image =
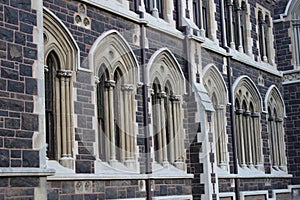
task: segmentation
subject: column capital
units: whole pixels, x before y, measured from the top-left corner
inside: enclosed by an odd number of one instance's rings
[[[159,92],[158,94],[158,97],[162,99],[167,97],[166,93],[162,91],[163,92]]]
[[[244,112],[244,110],[242,109],[238,109],[234,112],[238,115],[245,113]]]
[[[105,86],[106,88],[110,88],[113,87],[111,88],[115,87],[115,81],[113,80],[109,80],[105,81]]]
[[[176,101],[180,101],[181,100],[181,96],[179,95],[172,95],[171,97],[170,95],[170,100],[175,102]]]
[[[60,70],[58,71],[57,72],[57,76],[60,77],[64,77],[68,78],[72,77],[72,71],[70,70]]]
[[[278,117],[276,117],[275,120],[277,122],[283,122],[283,119]]]
[[[121,86],[121,90],[124,91],[133,91],[133,85],[131,84],[124,84],[122,85]]]
[[[101,83],[100,82],[100,78],[98,76],[94,76],[94,78],[95,84]]]
[[[224,110],[225,106],[223,105],[217,105],[215,109],[218,110]]]
[[[268,121],[274,121],[274,117],[273,116],[269,116]]]
[[[259,112],[252,112],[251,115],[251,117],[256,118],[257,118],[261,115],[260,114]]]
[[[244,111],[243,115],[246,116],[251,116],[251,112],[249,111]]]

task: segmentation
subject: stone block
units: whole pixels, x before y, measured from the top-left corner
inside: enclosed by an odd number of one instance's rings
[[[20,119],[14,118],[6,118],[5,121],[5,128],[12,129],[20,129]]]
[[[21,20],[22,22],[36,26],[36,16],[34,14],[27,12],[25,12],[21,10],[19,13],[20,18],[20,22]]]
[[[12,61],[16,61],[21,62],[23,57],[22,48],[20,45],[17,45],[8,43],[7,48],[8,46],[8,51],[7,49],[8,55],[8,59]],[[10,37],[13,37],[13,35],[11,32],[12,36]]]
[[[24,93],[24,84],[23,82],[13,81],[9,80],[8,83],[8,91],[13,92],[20,93]]]
[[[39,185],[39,178],[37,177],[12,177],[10,180],[10,186],[13,187],[38,187]]]
[[[39,167],[39,153],[38,151],[30,150],[24,150],[23,153],[23,167]]]
[[[25,80],[26,90],[26,94],[35,95],[37,95],[37,81],[36,79],[26,78]]]
[[[9,151],[5,149],[0,149],[0,167],[9,167]]]
[[[39,126],[38,115],[34,114],[30,114],[22,113],[21,117],[22,125],[22,130],[37,131],[39,130]]]
[[[18,71],[6,68],[2,68],[1,71],[1,77],[4,78],[16,80],[20,79],[19,78]]]
[[[18,10],[14,8],[10,7],[6,7],[8,6],[4,7],[4,16],[5,22],[13,24],[18,25],[19,21],[19,19]]]

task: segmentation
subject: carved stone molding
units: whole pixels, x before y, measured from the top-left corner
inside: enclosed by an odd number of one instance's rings
[[[57,76],[60,77],[68,77],[66,78],[71,77],[72,77],[72,71],[70,70],[59,70],[61,71],[57,71]]]

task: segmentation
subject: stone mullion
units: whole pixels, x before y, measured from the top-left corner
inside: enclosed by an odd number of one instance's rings
[[[121,138],[120,145],[121,146],[120,149],[121,149],[120,160],[122,162],[126,161],[125,160],[127,150],[126,145],[126,134],[125,129],[126,119],[124,115],[125,112],[126,114],[126,106],[124,106],[124,102],[126,101],[126,97],[124,93],[124,91],[122,91],[122,93],[120,95],[121,99],[120,104],[121,111],[120,124],[120,140]]]
[[[227,6],[228,6],[229,22],[229,27],[230,31],[229,29],[230,37],[230,48],[235,49],[234,35],[233,26],[233,5],[231,1],[232,0],[228,0]]]
[[[105,133],[106,137],[104,137],[107,141],[105,143],[105,156],[107,162],[110,157],[110,145],[109,145],[111,141],[110,140],[110,133],[109,116],[109,111],[110,113],[109,104],[109,91],[107,87],[106,87],[104,91],[104,107],[105,121],[104,119],[105,125]]]
[[[245,114],[246,122],[247,132],[246,132],[248,137],[247,138],[248,155],[249,156],[248,160],[249,159],[247,164],[248,164],[250,168],[253,167],[253,163],[252,146],[252,140],[253,138],[251,130],[251,125],[250,121],[251,117],[251,113],[248,111],[247,111],[243,114]]]
[[[264,62],[267,62],[266,50],[265,37],[265,30],[266,32],[265,27],[266,26],[264,22],[263,22],[259,25],[261,26],[262,42],[261,40],[262,44],[261,46],[263,47],[263,53],[262,57]]]
[[[239,119],[240,129],[240,137],[241,153],[240,151],[241,155],[241,167],[243,167],[243,168],[247,166],[246,164],[245,155],[245,148],[244,141],[245,143],[244,136],[244,127],[245,127],[243,123],[244,119],[243,121],[243,114],[242,116],[243,110],[239,110],[240,114],[238,115]]]
[[[174,134],[173,125],[174,117],[172,113],[172,103],[171,98],[170,96],[167,104],[168,106],[168,120],[169,136],[169,148],[170,160],[169,160],[172,164],[175,160],[174,143]]]
[[[178,101],[177,104],[177,110],[178,114],[177,121],[179,132],[179,137],[178,144],[180,156],[179,160],[180,162],[184,162],[183,157],[184,159],[184,144],[183,129],[181,121],[182,120],[182,116],[181,105],[180,96],[177,96]]]
[[[274,158],[275,168],[277,168],[278,170],[279,164],[279,159],[278,161],[279,156],[277,155],[279,155],[279,151],[278,146],[279,146],[278,135],[276,124],[276,122],[274,118],[272,122],[272,123],[274,140],[274,153],[275,157]]]
[[[205,34],[206,30],[204,28],[203,11],[202,9],[203,3],[202,1],[204,0],[199,0],[199,13],[200,17],[199,15],[200,19],[200,33],[202,37],[205,37]]]
[[[241,148],[241,131],[240,133],[241,128],[240,121],[240,116],[241,114],[238,109],[237,111],[236,109],[235,113],[235,117],[236,131],[237,139],[238,143],[237,141],[237,146],[238,156],[239,164],[241,164],[242,158],[241,153],[242,149]]]
[[[133,135],[132,118],[131,116],[132,112],[132,104],[131,93],[133,89],[133,86],[128,84],[125,84],[121,86],[124,94],[124,98],[125,114],[129,116],[128,117],[124,117],[125,119],[125,129],[126,137],[125,135],[126,147],[126,155],[125,160],[132,160],[134,157],[134,139]]]
[[[262,166],[262,162],[261,147],[260,135],[261,136],[260,132],[259,121],[259,113],[255,112],[256,113],[252,113],[252,117],[253,121],[254,131],[253,133],[255,137],[254,136],[255,144],[255,150],[256,164],[255,162],[256,167]],[[256,137],[255,134],[258,134]]]
[[[71,157],[72,153],[72,144],[71,127],[71,117],[70,98],[70,77],[66,77],[66,82],[65,80],[66,86],[65,84],[66,88],[66,121],[67,139],[67,156],[70,157]]]
[[[160,102],[158,100],[160,99],[157,99],[157,101],[158,105],[156,106],[155,107],[157,118],[156,128],[157,130],[156,129],[157,139],[157,152],[158,150],[157,157],[158,157],[157,160],[159,163],[162,163],[163,158],[162,157],[162,142],[161,137],[162,139],[161,133],[162,135],[161,119],[161,109]]]
[[[237,23],[238,37],[239,37],[238,39],[239,43],[238,46],[239,44],[238,48],[239,52],[243,52],[243,43],[242,38],[243,40],[242,36],[241,23],[241,9],[239,6],[237,9]]]
[[[226,167],[226,142],[224,126],[224,119],[221,118],[224,117],[224,107],[225,106],[221,105],[217,108],[216,112],[217,116],[217,121],[214,123],[217,123],[218,131],[220,134],[220,135],[218,134],[220,138],[215,138],[219,140],[219,150],[218,150],[220,155],[220,159],[218,164],[223,168]]]
[[[113,89],[115,85],[115,81],[111,80],[110,81],[106,81],[106,87],[108,87],[108,93],[109,117],[109,125],[110,129],[109,136],[111,144],[110,145],[110,161],[111,163],[116,161],[116,154],[115,135],[114,118],[114,97],[114,93]]]
[[[283,120],[279,118],[276,120],[277,122],[278,131],[279,135],[279,143],[280,147],[278,148],[282,151],[279,151],[280,161],[279,166],[282,170],[286,170],[285,152],[284,149],[285,149],[284,145],[284,141],[283,126]]]
[[[61,130],[62,152],[62,156],[63,158],[67,157],[67,137],[66,122],[65,123],[66,117],[66,106],[65,89],[65,78],[66,77],[62,76],[60,78],[60,91],[61,95],[60,99],[61,113]]]
[[[164,92],[162,92],[158,95],[160,95],[160,103],[161,119],[161,132],[162,148],[163,164],[167,164],[168,163],[167,152],[166,129],[166,123],[164,103],[166,97],[166,93]]]
[[[179,135],[177,119],[177,105],[176,107],[177,101],[175,97],[173,100],[173,111],[174,121],[173,119],[174,125],[174,140],[175,156],[175,161],[176,163],[179,159],[179,153],[180,155],[178,144],[179,144],[179,140],[178,135]]]

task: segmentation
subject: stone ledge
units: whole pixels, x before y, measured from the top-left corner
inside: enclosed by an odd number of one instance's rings
[[[55,173],[55,170],[51,169],[32,168],[31,168],[0,168],[0,177],[8,177],[23,176],[21,177],[28,176],[36,176],[40,177],[51,176]]]

